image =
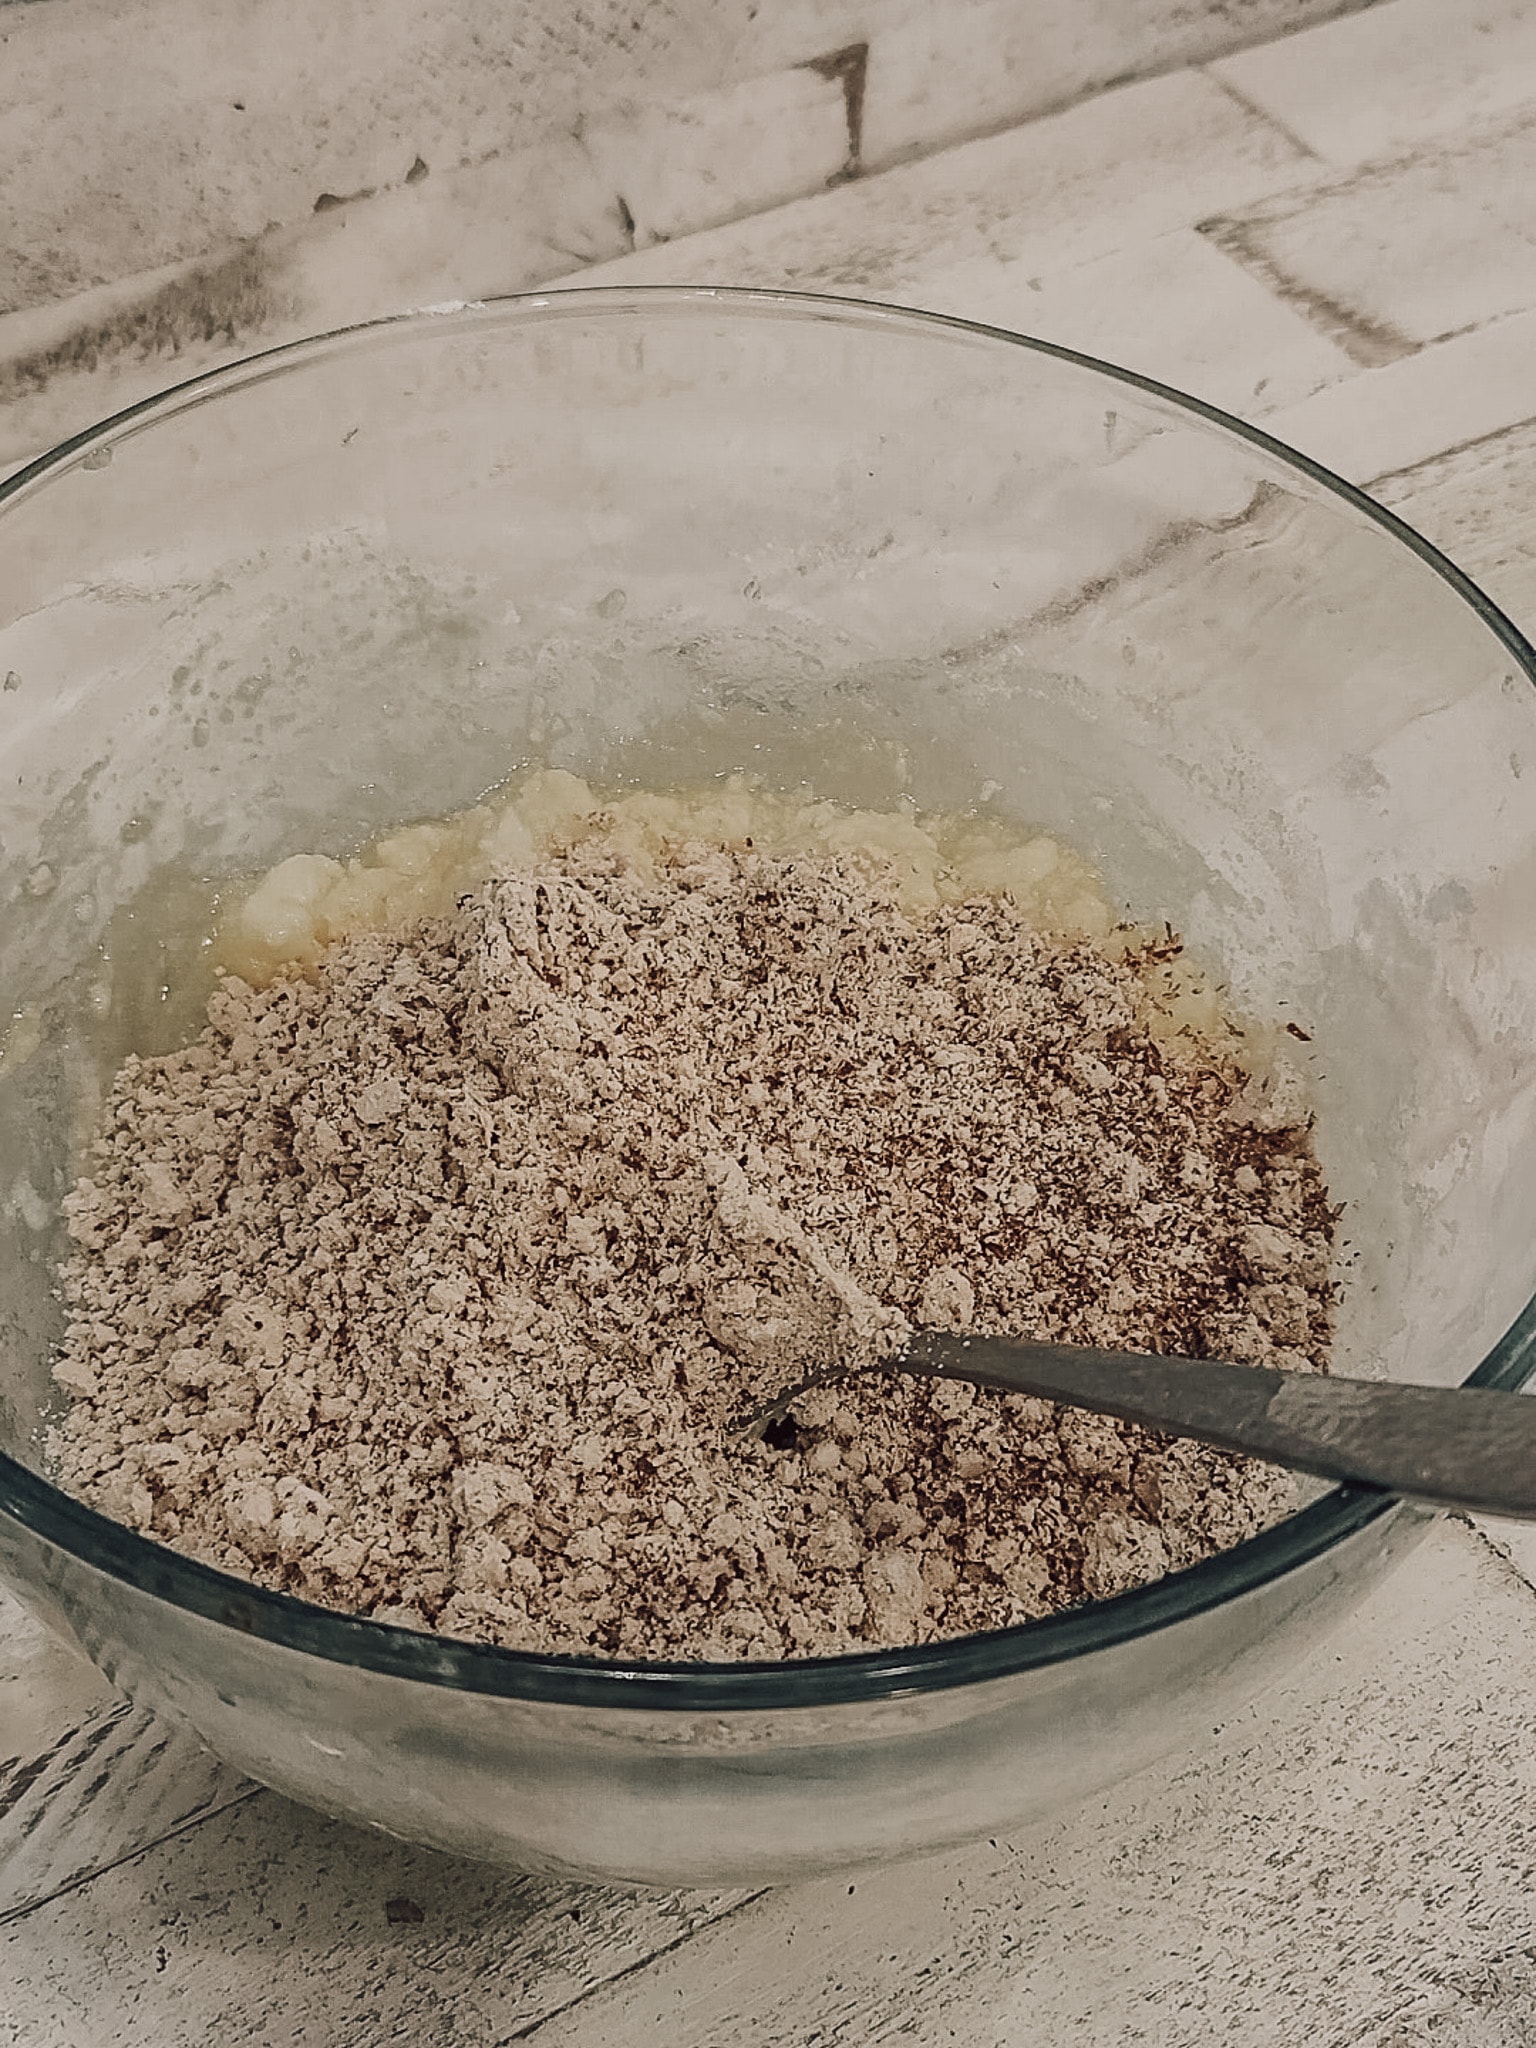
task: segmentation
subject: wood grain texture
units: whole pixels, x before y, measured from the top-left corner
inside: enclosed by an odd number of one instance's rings
[[[195,1737],[167,1726],[124,1700],[95,1710],[28,1760],[14,1759],[0,1770],[0,1924],[247,1794],[249,1783],[213,1757]]]
[[[1221,1729],[1190,1731],[1200,1761],[1156,1769],[1049,1829],[915,1865],[760,1894],[633,1896],[506,1877],[308,1816],[267,1795],[221,1814],[0,1930],[0,1970],[16,2040],[35,2048],[325,2041],[329,2048],[440,2040],[465,2048],[529,2039],[544,2047],[845,2048],[901,2039],[985,2048],[1056,2048],[1075,2040],[1135,2048],[1291,2048],[1413,2044],[1390,2033],[1402,2016],[1491,2009],[1502,2026],[1530,1988],[1520,1960],[1536,1941],[1536,1732],[1526,1706],[1536,1675],[1536,1595],[1461,1524],[1443,1524],[1348,1633]],[[385,1907],[409,1898],[423,1919],[392,1925]]]
[[[335,1823],[262,1793],[0,1930],[0,2043],[7,2016],[28,2048],[133,2041],[164,2048],[202,2048],[215,2039],[231,2048],[314,2042],[329,2048],[375,2048],[381,2042],[499,2045],[524,2038],[545,2019],[577,2006],[596,1988],[681,1946],[755,1895],[744,1893],[641,1893],[566,1885],[499,1872]],[[103,2011],[102,1987],[110,1987],[111,2013]]]
[[[541,3],[491,10],[460,0],[353,0],[316,11],[301,0],[270,0],[258,11],[237,0],[43,0],[7,20],[0,122],[13,230],[0,257],[0,307],[33,306],[162,265],[204,255],[307,217],[325,194],[336,200],[401,184],[418,158],[436,175],[536,142],[568,138],[582,120],[619,110],[627,99],[680,97],[738,80],[847,38],[845,0],[794,0],[757,30],[749,0],[706,6],[695,0],[589,0],[580,9]],[[781,31],[792,41],[789,56],[772,54]]]
[[[853,1892],[838,1880],[766,1895],[690,1946],[605,1990],[532,2035],[541,2048],[668,2041],[676,2048],[782,2048],[814,2040],[824,2048],[903,2038],[973,2048],[1055,2048],[1079,2040],[1128,2048],[1196,2048],[1231,2039],[1249,2048],[1346,2048],[1390,2033],[1403,2012],[1430,2012],[1451,1979],[1474,1983],[1491,1964],[1529,1991],[1536,1861],[1536,1734],[1526,1704],[1536,1669],[1533,1594],[1461,1527],[1445,1526],[1341,1642],[1317,1656],[1287,1684],[1213,1737],[1204,1763],[1176,1774],[1158,1770],[1050,1831],[860,1881]]]
[[[418,176],[419,154],[398,177],[267,228],[216,256],[177,263],[0,318],[0,455],[43,448],[55,437],[184,378],[266,346],[409,307],[510,293],[564,268],[760,210],[835,179],[849,153],[845,91],[838,79],[799,65],[718,92],[613,111],[570,133],[498,152],[485,161]]]
[[[211,1756],[196,1738],[161,1724],[114,1693],[98,1673],[63,1647],[6,1595],[0,1592],[0,1922],[137,1851],[249,1789],[245,1781]]]

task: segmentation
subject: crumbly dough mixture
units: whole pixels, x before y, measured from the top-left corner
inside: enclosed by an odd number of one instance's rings
[[[541,777],[510,807],[392,861],[278,869],[226,922],[219,945],[251,978],[225,978],[193,1045],[122,1067],[89,1175],[69,1198],[68,1329],[54,1375],[75,1398],[53,1441],[61,1481],[121,1520],[230,1571],[327,1605],[512,1647],[625,1658],[758,1659],[834,1653],[994,1628],[1127,1589],[1240,1540],[1287,1505],[1290,1481],[1265,1467],[1089,1415],[959,1385],[859,1376],[807,1393],[762,1442],[733,1440],[729,1426],[782,1385],[913,1322],[1323,1369],[1331,1327],[1330,1211],[1295,1075],[1226,1029],[1187,1022],[1213,999],[1178,968],[1176,942],[1111,927],[1087,870],[1044,842],[971,835],[971,870],[922,825],[755,797],[738,784],[698,805],[644,797],[606,806],[566,778]],[[403,911],[370,867],[421,885]]]

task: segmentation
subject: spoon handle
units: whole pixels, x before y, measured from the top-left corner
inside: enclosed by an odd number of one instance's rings
[[[930,1377],[960,1379],[1073,1405],[1331,1479],[1368,1485],[1418,1502],[1536,1520],[1536,1398],[1484,1389],[1444,1388],[1290,1373],[1238,1364],[918,1331],[885,1368]]]

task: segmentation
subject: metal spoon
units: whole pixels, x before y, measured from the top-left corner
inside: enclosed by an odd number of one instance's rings
[[[870,1368],[933,1378],[958,1379],[1077,1406],[1331,1479],[1370,1486],[1417,1502],[1536,1520],[1536,1398],[1484,1389],[1448,1388],[1290,1373],[1242,1364],[913,1331],[902,1349]],[[734,1434],[757,1436],[809,1389],[849,1375],[837,1370],[799,1382],[748,1418]]]

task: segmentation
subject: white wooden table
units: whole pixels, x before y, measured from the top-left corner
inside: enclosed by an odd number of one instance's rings
[[[0,1601],[0,2044],[13,2048],[379,2043],[700,2048],[859,2048],[898,2040],[969,2047],[1528,2048],[1536,2029],[1536,1537],[1448,1521],[1352,1627],[1211,1738],[1203,1754],[1158,1769],[1043,1832],[868,1876],[771,1892],[634,1896],[509,1877],[328,1823],[251,1787],[124,1703]],[[1386,4],[1199,70],[1172,71],[989,139],[584,273],[582,279],[790,283],[954,310],[1071,343],[1170,380],[1253,418],[1372,489],[1458,558],[1529,631],[1536,626],[1536,7],[1527,0],[1386,0]]]

